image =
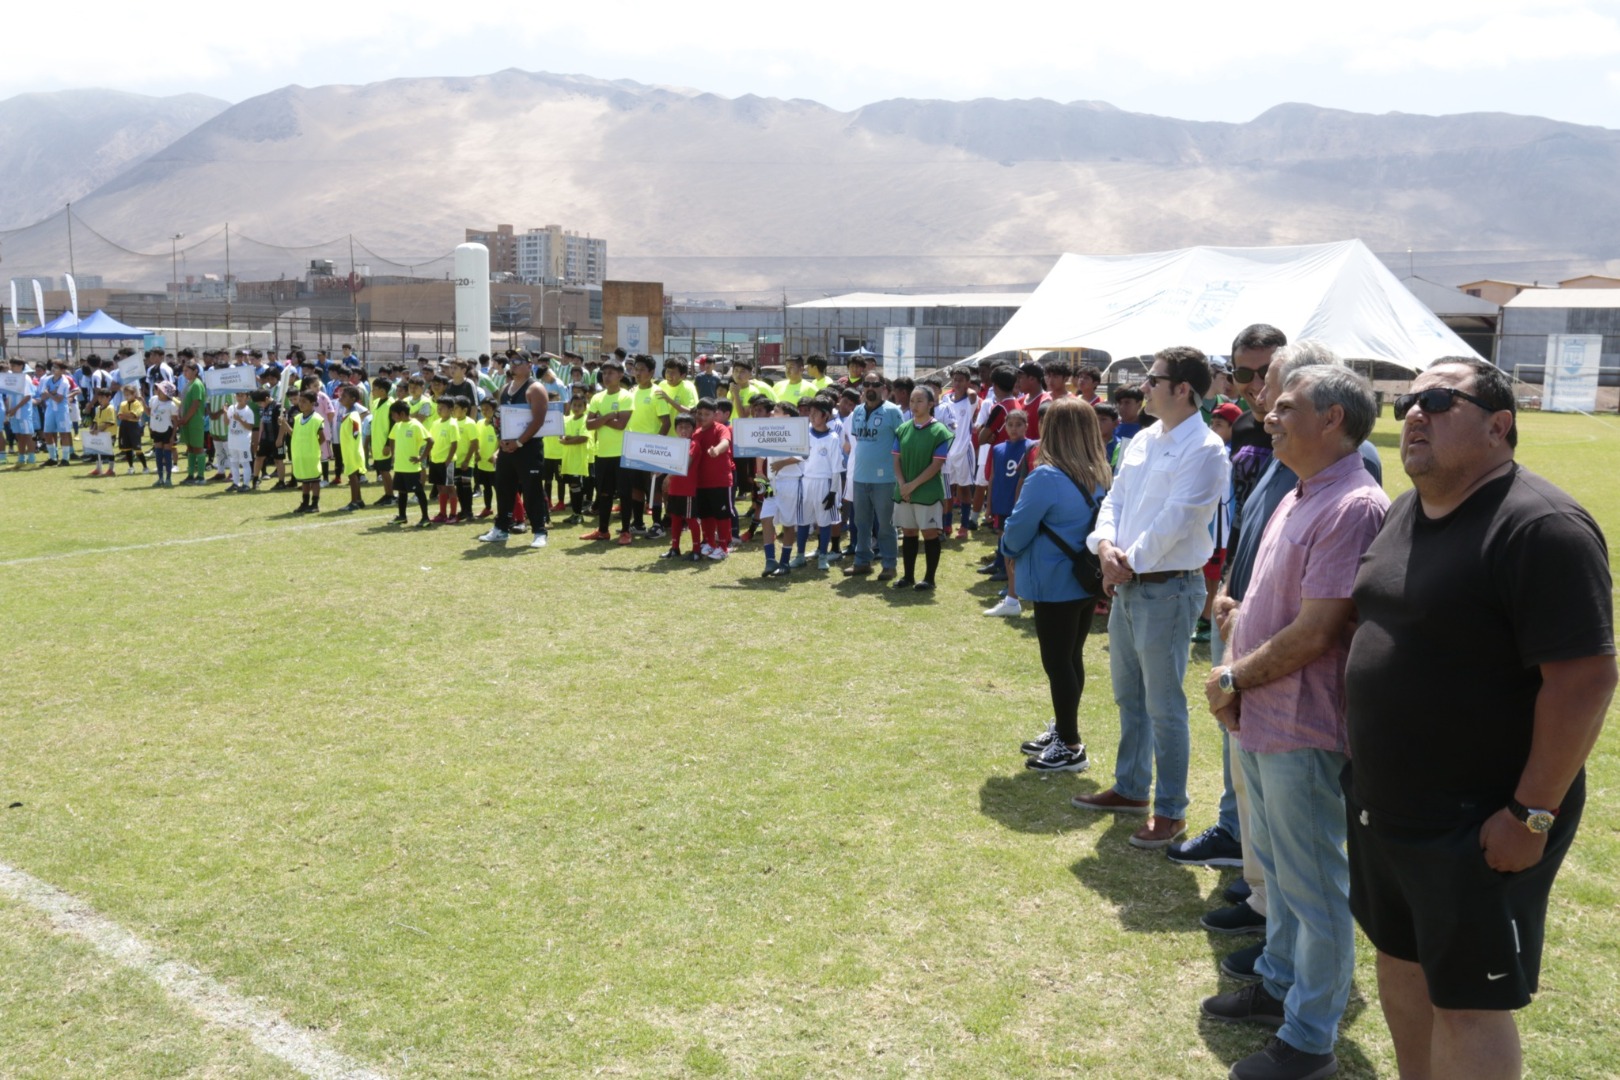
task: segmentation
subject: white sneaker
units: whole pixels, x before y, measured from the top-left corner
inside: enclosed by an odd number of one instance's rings
[[[493,543],[506,541],[510,536],[506,531],[492,527],[488,532],[477,537],[480,542],[488,542]]]
[[[1018,599],[1010,597],[1004,597],[993,607],[983,611],[982,615],[997,617],[1017,617],[1021,615],[1022,611],[1021,603]]]
[[[135,467],[132,465],[127,468],[126,475],[134,475],[135,471]]]
[[[707,557],[714,561],[722,561],[727,557],[727,553],[724,549],[716,547],[710,547],[707,552]]]
[[[700,554],[705,557],[712,557],[715,550],[713,546],[707,543],[701,544]]]
[[[531,549],[542,548],[546,548],[548,541],[546,532],[539,532],[535,534],[533,539],[529,546]]]

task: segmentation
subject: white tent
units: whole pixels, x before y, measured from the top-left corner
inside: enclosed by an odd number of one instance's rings
[[[1262,248],[1197,248],[1128,256],[1063,255],[1022,308],[974,358],[1008,351],[1088,348],[1106,351],[1116,359],[1146,354],[1174,345],[1193,345],[1212,355],[1227,355],[1238,332],[1253,323],[1268,323],[1281,329],[1291,341],[1319,339],[1347,360],[1379,360],[1415,371],[1446,355],[1478,356],[1409,291],[1358,239],[1329,244]]]

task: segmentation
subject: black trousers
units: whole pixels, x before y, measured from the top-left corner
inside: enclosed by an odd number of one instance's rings
[[[1084,688],[1085,676],[1083,652],[1097,602],[1095,598],[1061,602],[1040,602],[1035,604],[1034,622],[1043,668],[1047,674],[1058,736],[1067,745],[1082,743],[1078,729],[1077,714]]]
[[[605,533],[610,531],[612,506],[618,489],[621,458],[616,457],[599,457],[594,464],[594,475],[596,500],[595,509],[598,521],[598,530]]]
[[[512,452],[503,451],[496,456],[495,481],[497,512],[495,527],[504,531],[512,527],[517,495],[521,492],[530,526],[537,533],[546,531],[548,505],[542,485],[543,450],[540,439],[531,439],[528,443]]]

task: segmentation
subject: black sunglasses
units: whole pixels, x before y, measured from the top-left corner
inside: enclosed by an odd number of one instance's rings
[[[1488,412],[1499,411],[1477,397],[1462,391],[1446,387],[1433,387],[1420,392],[1399,395],[1394,400],[1394,418],[1398,421],[1403,421],[1415,403],[1420,406],[1426,415],[1448,412],[1454,405],[1457,397],[1469,402]]]
[[[1264,379],[1268,373],[1270,365],[1268,364],[1254,369],[1238,367],[1230,374],[1236,383],[1245,385],[1257,378]]]
[[[1170,374],[1157,374],[1149,373],[1145,379],[1145,385],[1150,388],[1154,388],[1161,382],[1169,383],[1173,385],[1175,381]]]

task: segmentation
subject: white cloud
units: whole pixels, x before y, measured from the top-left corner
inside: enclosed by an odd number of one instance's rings
[[[1461,72],[1503,68],[1563,60],[1620,56],[1620,19],[1591,10],[1556,10],[1506,14],[1462,27],[1442,27],[1422,35],[1397,38],[1355,51],[1348,62],[1351,70],[1379,73],[1416,69]]]

